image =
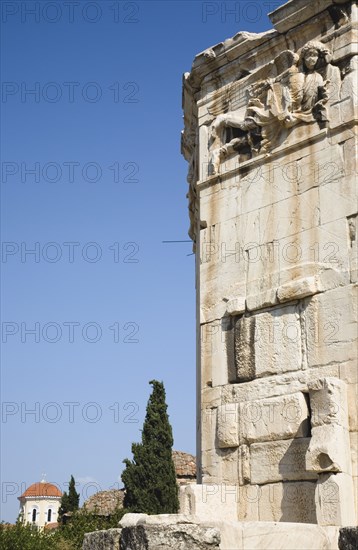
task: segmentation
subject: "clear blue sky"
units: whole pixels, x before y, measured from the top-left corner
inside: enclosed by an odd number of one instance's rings
[[[2,2],[2,128],[2,266],[2,350],[1,363],[2,401],[1,520],[14,522],[18,512],[18,497],[28,485],[41,479],[42,472],[64,489],[72,473],[83,498],[101,489],[121,486],[122,459],[130,456],[131,443],[139,439],[152,377],[164,381],[176,449],[195,453],[195,312],[194,257],[191,253],[191,243],[163,244],[163,240],[186,240],[188,230],[186,164],[180,153],[182,73],[189,70],[195,54],[243,30],[258,32],[272,28],[266,14],[280,2],[227,2],[151,1],[121,2],[101,0],[97,2]]]

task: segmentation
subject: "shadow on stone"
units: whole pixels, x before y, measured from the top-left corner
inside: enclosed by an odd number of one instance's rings
[[[358,546],[358,527],[342,527],[339,532],[339,537],[338,544],[339,550],[357,550]]]

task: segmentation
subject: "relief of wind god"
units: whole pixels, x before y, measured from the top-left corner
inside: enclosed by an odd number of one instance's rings
[[[299,124],[318,123],[322,126],[328,122],[327,105],[329,98],[328,90],[332,80],[337,90],[341,80],[339,68],[330,64],[331,53],[325,45],[317,41],[309,41],[297,54],[287,49],[277,56],[269,69],[269,73],[274,75],[251,84],[247,90],[247,101],[245,113],[233,110],[218,115],[211,124],[211,140],[214,145],[211,152],[211,174],[217,174],[221,163],[232,153],[245,153],[244,160],[260,154],[268,154],[282,143],[287,136],[290,129]]]

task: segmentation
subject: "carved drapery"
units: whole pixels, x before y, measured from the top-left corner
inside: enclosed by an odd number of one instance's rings
[[[235,153],[245,155],[244,160],[260,154],[270,154],[287,136],[291,128],[299,124],[319,123],[324,126],[328,121],[327,104],[332,101],[339,90],[341,79],[339,69],[331,64],[331,52],[322,42],[310,41],[296,53],[290,50],[286,50],[276,57],[271,65],[268,77],[252,84],[247,88],[246,110],[243,117],[239,110],[231,110],[218,114],[211,124],[209,146],[211,150],[210,162],[211,174],[218,174],[220,165],[227,157]],[[227,91],[221,104],[223,111],[230,102]]]

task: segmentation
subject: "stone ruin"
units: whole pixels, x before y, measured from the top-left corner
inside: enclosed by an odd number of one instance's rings
[[[109,490],[100,491],[90,496],[84,503],[83,508],[88,512],[100,516],[105,517],[109,517],[115,514],[117,510],[123,508],[124,494],[124,489],[111,489]]]
[[[194,456],[188,453],[182,451],[172,450],[172,456],[173,460],[175,469],[177,482],[179,486],[185,485],[191,483],[196,483],[196,460]]]
[[[324,0],[291,0],[268,15],[275,29],[259,34],[242,32],[196,56],[190,73],[185,74],[183,85],[184,130],[182,136],[182,152],[188,162],[190,230],[196,256],[198,378],[197,391],[197,483],[181,488],[181,516],[125,515],[112,546],[101,545],[99,533],[92,548],[89,535],[83,548],[162,549],[337,549],[341,529],[340,541],[353,540],[351,548],[357,548],[357,530],[346,528],[357,524],[358,507],[357,324],[357,149],[358,89],[357,48],[358,7],[356,1]],[[341,548],[349,548],[348,542],[339,542]]]

